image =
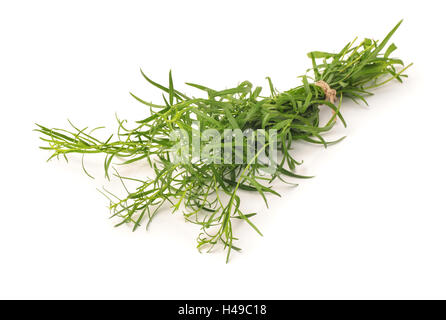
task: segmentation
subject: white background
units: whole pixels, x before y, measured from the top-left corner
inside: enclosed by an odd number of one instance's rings
[[[234,299],[391,298],[446,298],[446,238],[444,125],[446,116],[444,75],[444,9],[439,1],[379,1],[364,3],[352,1],[2,1],[0,8],[1,201],[0,212],[0,298],[106,298],[195,299],[230,298]],[[115,130],[115,111],[122,119],[137,120],[147,116],[147,109],[129,96],[129,90],[156,103],[161,97],[139,76],[140,67],[153,78],[165,83],[169,69],[173,70],[175,84],[188,93],[198,94],[182,84],[187,81],[222,89],[246,80],[265,87],[265,76],[271,76],[277,89],[285,90],[300,84],[298,78],[311,65],[305,54],[310,50],[336,51],[356,36],[381,39],[402,18],[406,19],[393,39],[399,48],[395,55],[415,64],[408,72],[410,76],[404,84],[393,83],[379,90],[369,100],[370,108],[346,102],[342,108],[349,128],[338,126],[326,138],[348,135],[341,144],[325,149],[319,146],[296,144],[294,154],[306,161],[298,173],[317,175],[315,179],[302,181],[297,189],[278,185],[282,198],[271,198],[268,210],[256,196],[243,195],[244,205],[260,213],[254,221],[265,235],[259,238],[246,224],[235,228],[244,252],[234,254],[229,264],[224,264],[224,251],[201,255],[195,248],[196,226],[185,223],[181,213],[171,215],[168,210],[159,215],[148,231],[141,229],[134,233],[127,227],[113,228],[114,221],[108,219],[107,202],[95,189],[107,183],[102,177],[100,158],[87,159],[86,166],[98,177],[95,181],[83,174],[79,160],[45,162],[50,153],[39,150],[38,134],[32,131],[36,122],[52,127],[67,127],[67,117],[80,126],[106,125],[109,133]]]

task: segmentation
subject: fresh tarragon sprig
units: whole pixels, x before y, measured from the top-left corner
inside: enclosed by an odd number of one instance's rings
[[[155,178],[140,179],[133,177],[122,177],[117,171],[113,174],[123,181],[133,181],[140,184],[135,190],[130,191],[126,188],[126,196],[120,198],[110,193],[104,192],[109,199],[112,216],[122,218],[117,225],[133,224],[133,231],[144,223],[148,226],[159,210],[167,204],[174,212],[183,208],[185,220],[200,225],[201,231],[197,239],[199,249],[210,248],[222,243],[227,252],[227,262],[232,250],[241,250],[234,244],[237,239],[233,233],[233,224],[244,220],[261,235],[260,231],[250,220],[256,213],[243,213],[241,209],[240,189],[256,192],[267,202],[265,195],[269,193],[279,195],[271,186],[271,182],[277,178],[309,178],[295,173],[296,168],[300,163],[289,153],[293,142],[297,140],[328,146],[339,141],[326,141],[322,135],[331,129],[338,118],[345,125],[340,109],[343,98],[348,98],[358,103],[362,101],[367,104],[366,97],[373,94],[369,90],[383,85],[394,79],[401,82],[409,65],[405,66],[402,60],[390,56],[397,47],[393,44],[387,45],[390,39],[400,25],[401,20],[382,41],[366,39],[355,45],[356,39],[344,46],[338,54],[316,51],[307,53],[312,62],[312,76],[301,75],[302,85],[281,93],[277,92],[269,78],[269,96],[261,96],[262,88],[245,81],[233,88],[222,90],[217,90],[191,83],[186,84],[205,92],[205,97],[191,98],[174,88],[171,72],[168,85],[164,86],[152,80],[141,71],[142,76],[151,84],[162,91],[164,104],[160,105],[148,102],[132,94],[135,99],[150,108],[150,116],[137,122],[132,128],[127,128],[124,121],[118,119],[118,131],[116,140],[112,134],[107,140],[100,140],[87,128],[80,129],[72,124],[70,130],[52,129],[39,125],[36,130],[42,134],[41,139],[47,144],[41,149],[53,151],[50,159],[72,153],[83,154],[100,153],[105,155],[104,164],[105,173],[108,178],[113,159],[122,159],[124,165],[143,160],[155,171]],[[208,129],[214,129],[221,133],[226,129],[276,129],[280,157],[274,172],[264,172],[258,157],[242,163],[214,163],[200,159],[188,162],[172,162],[171,151],[175,143],[170,137],[173,131],[181,128],[191,137],[194,133],[193,121],[199,121],[201,133]],[[322,104],[332,109],[334,114],[326,124],[321,125],[319,115]],[[326,93],[320,85],[321,81],[337,93],[339,104],[327,100]],[[262,147],[267,154],[271,150],[268,136]],[[88,174],[82,161],[83,170]]]

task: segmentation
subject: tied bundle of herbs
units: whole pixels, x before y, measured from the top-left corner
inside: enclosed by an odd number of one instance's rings
[[[132,94],[135,99],[150,108],[151,113],[147,118],[136,122],[133,128],[127,128],[126,121],[118,120],[118,130],[115,141],[112,134],[107,140],[100,140],[87,128],[79,129],[71,124],[72,130],[52,129],[39,125],[36,130],[42,134],[41,138],[47,145],[40,148],[54,152],[49,159],[77,152],[82,155],[100,153],[105,155],[104,167],[107,179],[113,159],[122,159],[121,165],[143,160],[154,170],[155,178],[140,179],[133,177],[123,177],[115,170],[114,175],[120,179],[126,189],[126,196],[118,197],[104,189],[104,194],[109,198],[112,217],[122,218],[117,225],[133,224],[133,231],[144,223],[148,226],[156,214],[167,204],[174,212],[181,209],[186,220],[199,225],[201,230],[197,240],[199,249],[207,248],[211,250],[216,244],[222,244],[227,250],[227,262],[232,250],[241,250],[234,244],[237,239],[233,233],[233,224],[244,221],[262,235],[251,219],[256,213],[242,213],[241,206],[240,189],[259,193],[267,204],[266,194],[280,195],[270,185],[275,179],[294,178],[310,178],[294,172],[299,163],[290,153],[293,142],[299,140],[326,146],[341,141],[326,141],[322,135],[331,129],[338,119],[346,126],[340,111],[342,100],[346,98],[367,104],[366,97],[373,94],[369,90],[383,85],[394,79],[401,82],[408,67],[399,59],[390,56],[396,48],[395,44],[386,45],[401,23],[400,21],[381,42],[366,38],[356,45],[356,39],[344,46],[338,54],[316,51],[307,53],[312,62],[312,75],[301,75],[302,85],[279,94],[274,88],[271,79],[267,77],[270,93],[266,96],[261,95],[262,88],[245,81],[233,88],[222,90],[215,90],[202,85],[186,83],[204,92],[205,96],[200,98],[190,97],[174,88],[171,72],[166,86],[157,83],[140,71],[148,82],[163,92],[163,106],[148,102]],[[320,108],[324,105],[332,110],[332,115],[326,124],[320,124]],[[126,188],[126,181],[138,182],[138,187],[131,191]],[[82,168],[87,173],[82,160]]]

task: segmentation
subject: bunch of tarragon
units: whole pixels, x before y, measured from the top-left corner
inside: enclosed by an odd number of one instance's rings
[[[154,170],[155,178],[140,179],[113,174],[123,181],[133,181],[140,185],[133,190],[126,189],[126,195],[120,198],[110,193],[104,192],[109,198],[112,216],[122,218],[118,224],[133,224],[135,229],[144,223],[148,225],[163,206],[171,207],[173,211],[182,210],[186,220],[199,225],[202,229],[197,239],[199,249],[206,248],[210,249],[221,243],[227,250],[227,262],[232,250],[240,250],[234,243],[237,239],[233,233],[233,224],[244,221],[261,234],[251,220],[255,213],[243,213],[240,208],[241,200],[239,190],[258,192],[266,202],[265,193],[278,194],[271,186],[272,180],[288,178],[309,178],[295,173],[296,168],[300,163],[291,156],[290,149],[296,139],[325,146],[341,141],[326,141],[322,135],[331,129],[338,119],[345,125],[340,109],[343,98],[349,98],[356,102],[367,103],[365,98],[372,94],[369,90],[383,85],[394,79],[401,82],[407,67],[400,59],[391,57],[396,47],[393,43],[386,47],[390,39],[401,23],[400,21],[382,41],[366,39],[355,45],[355,41],[349,42],[338,54],[316,51],[307,54],[312,63],[311,75],[301,75],[302,85],[284,92],[277,92],[268,77],[269,93],[262,96],[262,88],[245,81],[233,88],[222,90],[211,89],[202,85],[186,83],[204,92],[203,98],[190,97],[174,88],[171,72],[167,86],[157,83],[140,71],[148,82],[162,91],[163,105],[158,105],[144,100],[132,94],[134,98],[151,109],[148,117],[136,122],[132,128],[128,128],[125,121],[118,120],[118,133],[100,141],[88,128],[79,129],[71,124],[71,130],[52,129],[39,125],[37,129],[46,145],[40,148],[54,152],[49,159],[74,153],[85,155],[93,153],[105,154],[104,167],[107,178],[113,160],[120,159],[123,165],[143,160]],[[210,139],[203,139],[198,146],[209,151],[204,157],[191,146],[177,148],[179,141],[171,138],[178,131],[188,142],[210,130],[214,133],[212,148],[208,148]],[[241,140],[231,141],[225,133],[229,130],[239,130],[244,133],[259,131],[262,135],[243,135]],[[320,123],[320,109],[322,105],[332,109],[332,116],[325,125]],[[244,148],[253,149],[250,157],[239,151]],[[279,156],[273,161],[268,157],[276,150]]]

